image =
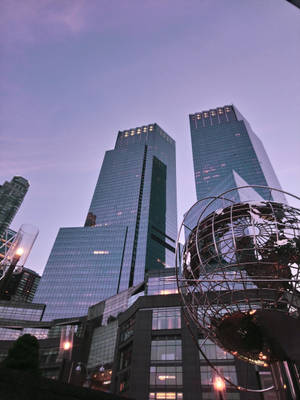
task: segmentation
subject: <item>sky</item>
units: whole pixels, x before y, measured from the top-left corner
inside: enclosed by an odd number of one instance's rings
[[[23,222],[38,226],[40,232],[27,263],[29,267],[42,274],[59,227],[83,226],[106,149],[113,149],[118,131],[156,122],[177,142],[177,177],[178,221],[196,199],[188,118],[188,114],[228,104],[235,104],[263,142],[284,190],[300,195],[300,74],[300,10],[284,0],[20,0],[0,0],[0,184],[16,175],[20,175],[28,179],[31,186],[20,209],[11,226],[16,231]]]

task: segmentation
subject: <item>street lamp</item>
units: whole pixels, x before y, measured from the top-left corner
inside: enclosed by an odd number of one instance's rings
[[[63,344],[63,349],[66,351],[70,350],[72,346],[72,343],[69,341],[65,341]]]
[[[226,384],[224,379],[220,376],[216,375],[213,380],[213,387],[216,394],[216,396],[217,400],[225,400],[225,396]]]
[[[0,266],[0,271],[3,273],[0,277],[0,298],[4,295],[6,290],[8,290],[8,285],[10,280],[13,273],[16,273],[16,266],[21,270],[17,272],[21,272],[29,254],[38,234],[38,229],[34,226],[26,224],[23,224],[15,236],[13,241],[9,245],[9,249],[5,255],[5,258],[1,261]]]

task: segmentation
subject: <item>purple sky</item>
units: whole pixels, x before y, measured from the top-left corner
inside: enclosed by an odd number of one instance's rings
[[[0,183],[18,174],[26,178],[32,183],[25,200],[12,225],[16,229],[23,223],[31,223],[39,226],[40,234],[26,265],[42,273],[59,227],[83,225],[105,152],[113,148],[118,130],[156,122],[177,141],[178,211],[179,218],[196,199],[193,176],[188,114],[233,102],[250,122],[254,130],[262,140],[284,189],[299,195],[300,154],[300,10],[283,0],[42,0],[0,0],[1,86]]]

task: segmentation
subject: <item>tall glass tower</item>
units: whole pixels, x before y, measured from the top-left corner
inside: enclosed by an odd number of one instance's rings
[[[10,182],[5,181],[3,185],[0,185],[0,237],[4,234],[6,229],[8,228],[19,208],[27,192],[30,185],[28,181],[24,178],[19,176],[15,176]]]
[[[250,125],[234,105],[229,105],[189,115],[190,123],[195,179],[197,198],[199,200],[207,196],[218,195],[228,189],[246,185],[257,185],[268,186],[280,189],[280,185],[271,164],[267,154],[261,141],[252,130]],[[256,193],[258,199],[269,199],[269,191],[257,188]],[[285,197],[279,193],[276,193],[277,199],[270,199],[285,203]]]
[[[47,305],[43,319],[50,319],[84,315],[87,311],[89,306],[143,281],[147,272],[164,270],[169,267],[174,267],[175,240],[177,232],[176,170],[175,141],[156,124],[152,124],[119,132],[114,150],[106,152],[84,227],[60,229],[49,258],[34,300]]]

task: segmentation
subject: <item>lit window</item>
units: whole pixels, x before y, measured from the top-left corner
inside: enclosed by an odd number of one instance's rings
[[[123,136],[128,137],[129,136],[128,133],[124,133],[126,134]]]
[[[214,116],[216,115],[216,112],[215,111],[211,111],[211,115]]]
[[[231,381],[233,384],[237,385],[237,378],[236,369],[234,365],[225,365],[219,366],[218,364],[218,369],[221,374],[222,375],[227,379]],[[200,368],[201,385],[212,385],[213,371],[211,367],[207,365],[201,365]]]
[[[109,254],[109,251],[105,250],[94,250],[93,254],[97,254],[95,255],[102,254]]]
[[[143,130],[143,132],[147,132],[147,127],[144,127]]]
[[[225,109],[226,112],[230,112],[231,110],[231,108],[227,107]]]
[[[180,366],[151,366],[150,369],[150,385],[153,386],[181,386],[182,384],[182,367]]]
[[[135,131],[133,130],[131,130],[131,135],[132,137],[135,133]]]
[[[236,133],[235,136],[241,136],[241,134],[240,133]]]
[[[206,112],[203,113],[205,118],[209,117],[209,114]]]
[[[150,392],[149,395],[149,400],[182,400],[183,398],[183,393],[181,392]]]
[[[153,126],[150,126],[149,129],[151,132],[153,130]]]
[[[221,114],[223,114],[223,109],[218,109],[218,113]]]
[[[118,211],[120,212],[117,212],[117,215],[122,215],[122,211]]]
[[[201,119],[201,114],[197,114],[197,119]]]
[[[141,133],[141,129],[139,129],[141,128],[137,129],[137,134],[140,134]]]

